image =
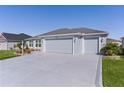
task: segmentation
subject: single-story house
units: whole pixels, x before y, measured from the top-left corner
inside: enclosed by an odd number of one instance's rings
[[[122,44],[121,40],[111,39],[112,38],[107,38],[107,44],[112,43],[118,44],[120,46]]]
[[[122,42],[122,47],[124,50],[124,37],[121,38]]]
[[[16,43],[23,42],[21,41],[27,38],[28,38],[32,37],[28,35],[23,33],[19,34],[6,33],[4,32],[2,33],[0,33],[0,50],[7,50],[14,49],[14,46],[18,44]]]
[[[91,29],[85,28],[78,28],[70,29],[67,28],[63,29],[59,29],[49,32],[36,36],[32,38],[24,39],[26,40],[26,44],[31,48],[37,48],[37,47],[42,49],[42,52],[49,53],[61,53],[78,54],[97,54],[101,51],[99,50],[106,45],[106,41],[108,34],[107,32],[98,30]]]

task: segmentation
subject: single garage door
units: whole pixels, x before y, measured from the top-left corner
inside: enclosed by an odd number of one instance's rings
[[[46,39],[46,52],[51,53],[72,53],[72,38],[68,38],[70,39]]]
[[[87,38],[83,39],[85,40],[84,47],[85,45],[85,54],[97,54],[98,52],[98,38]]]

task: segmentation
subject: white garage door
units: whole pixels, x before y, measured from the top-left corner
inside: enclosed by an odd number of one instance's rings
[[[84,51],[85,49],[85,54],[97,54],[98,52],[98,38],[85,38],[84,41],[85,39],[85,43],[84,44],[85,48]]]
[[[72,39],[56,39],[48,40],[47,38],[46,43],[46,52],[53,53],[72,53]]]

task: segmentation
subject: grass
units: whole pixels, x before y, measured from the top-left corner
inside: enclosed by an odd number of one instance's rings
[[[104,57],[103,60],[103,86],[108,87],[124,87],[124,57],[121,57],[119,60],[107,58],[108,57]]]
[[[0,53],[0,60],[2,60],[15,57],[17,56],[16,53],[16,51],[14,50],[1,50]]]

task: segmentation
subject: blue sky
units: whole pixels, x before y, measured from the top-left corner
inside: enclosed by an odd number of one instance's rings
[[[124,36],[124,6],[87,6],[81,5],[83,6],[0,6],[0,32],[20,33],[24,33],[29,34],[33,36],[44,33],[45,32],[51,31],[55,29],[64,28],[78,28],[83,27],[90,28],[107,31],[109,33],[109,37],[113,38],[118,39],[123,36]]]

